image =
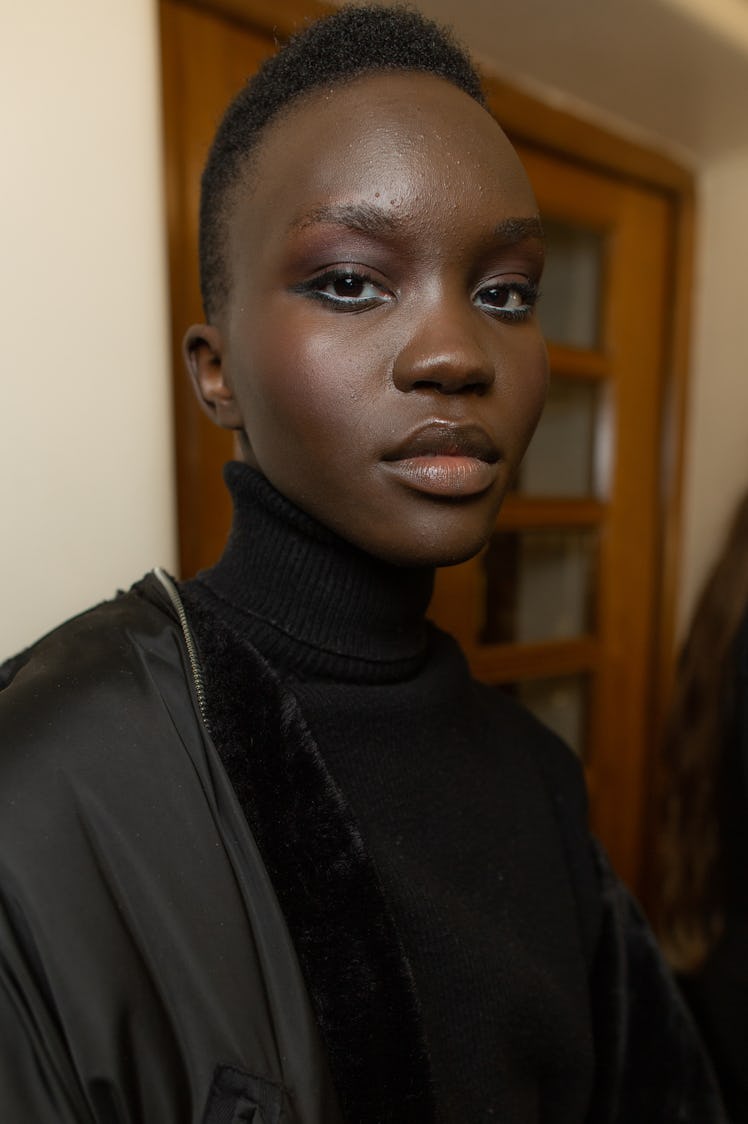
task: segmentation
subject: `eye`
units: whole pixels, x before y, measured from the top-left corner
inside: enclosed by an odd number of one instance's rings
[[[530,316],[540,295],[537,285],[529,280],[521,282],[509,282],[494,284],[481,288],[475,295],[473,299],[478,306],[497,318],[506,321],[522,321]]]
[[[360,311],[383,304],[392,299],[393,294],[381,284],[362,272],[350,268],[336,267],[293,286],[294,291],[318,300],[326,304],[336,311]]]

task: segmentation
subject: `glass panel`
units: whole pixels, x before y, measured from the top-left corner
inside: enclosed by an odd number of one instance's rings
[[[544,220],[543,224],[546,236],[546,265],[541,284],[542,295],[539,306],[540,323],[546,338],[552,342],[568,346],[590,349],[598,348],[600,341],[600,302],[603,254],[603,237],[600,233],[554,220]]]
[[[586,530],[544,530],[523,532],[495,532],[482,558],[485,582],[484,625],[479,638],[484,643],[521,643],[574,638],[592,631],[592,608],[597,537],[595,532]]]
[[[581,757],[585,757],[587,724],[588,683],[585,675],[525,681],[517,684],[513,693],[531,712],[554,731]]]
[[[547,402],[537,430],[526,453],[518,474],[515,487],[521,494],[549,496],[587,497],[594,493],[595,441],[599,394],[599,387],[596,383],[555,376],[551,378]]]

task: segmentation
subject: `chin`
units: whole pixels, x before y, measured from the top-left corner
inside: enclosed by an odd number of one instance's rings
[[[496,497],[483,495],[475,500],[424,502],[420,496],[404,508],[391,507],[385,519],[379,510],[377,516],[364,523],[360,517],[346,521],[338,519],[332,529],[360,549],[384,562],[403,567],[426,567],[431,568],[455,566],[472,558],[484,548],[494,531],[499,506]]]
[[[409,542],[378,544],[361,544],[367,552],[385,562],[404,567],[421,568],[440,568],[458,565],[476,556],[486,545],[493,530],[493,524],[487,533],[476,534],[468,539],[463,538],[454,542],[445,541],[446,536],[441,536],[434,541],[430,536],[423,536]]]
[[[499,504],[494,502],[489,505],[473,506],[471,512],[467,505],[456,505],[452,512],[460,518],[440,519],[436,521],[429,520],[426,525],[410,544],[410,561],[403,564],[431,566],[440,568],[455,566],[472,559],[484,549],[495,530]],[[470,511],[471,518],[466,518]]]
[[[446,568],[459,565],[477,556],[486,544],[483,540],[479,545],[472,549],[445,557],[441,557],[432,564],[439,568]]]
[[[440,568],[444,568],[458,565],[468,561],[473,558],[484,548],[488,541],[489,535],[468,546],[447,552],[442,549],[438,553],[431,564],[436,567]]]

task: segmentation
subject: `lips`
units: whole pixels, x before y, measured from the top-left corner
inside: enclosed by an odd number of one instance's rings
[[[432,422],[411,433],[397,448],[383,458],[386,470],[406,486],[423,493],[450,498],[459,498],[477,495],[487,490],[497,479],[500,453],[493,441],[482,427],[475,425],[462,425],[446,422]]]
[[[499,458],[499,452],[492,440],[482,428],[476,425],[463,425],[447,422],[433,422],[424,426],[411,435],[391,453],[387,454],[383,459],[388,462],[397,461],[426,456],[450,456],[472,458],[494,464]]]

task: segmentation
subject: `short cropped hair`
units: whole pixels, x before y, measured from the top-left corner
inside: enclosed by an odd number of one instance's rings
[[[228,227],[234,190],[247,173],[250,160],[267,126],[291,103],[323,86],[340,85],[372,72],[400,71],[423,72],[444,78],[486,107],[479,77],[469,57],[448,30],[406,7],[348,7],[313,23],[293,36],[275,55],[265,61],[230,104],[218,128],[202,175],[200,213],[200,283],[205,314],[209,320],[219,312],[229,293],[230,284],[226,256]]]

